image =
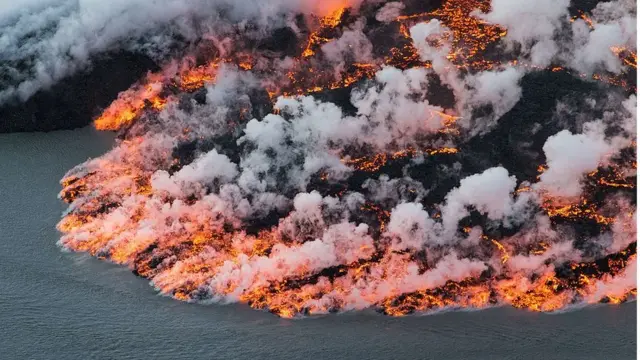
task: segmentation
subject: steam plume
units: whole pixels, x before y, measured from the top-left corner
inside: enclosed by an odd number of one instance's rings
[[[135,273],[149,279],[160,292],[185,301],[220,302],[238,301],[287,317],[373,307],[390,316],[448,308],[506,305],[538,311],[554,311],[575,303],[620,302],[635,298],[635,91],[628,78],[635,68],[634,29],[625,27],[630,14],[600,3],[590,14],[574,15],[567,0],[534,7],[525,1],[446,1],[437,9],[420,13],[403,3],[323,4],[322,10],[307,2],[268,2],[244,11],[247,1],[231,6],[231,17],[217,11],[223,2],[182,5],[167,0],[167,10],[139,29],[135,16],[146,7],[135,3],[120,4],[131,22],[126,33],[153,34],[155,27],[194,15],[202,25],[215,18],[218,25],[180,28],[199,42],[122,94],[95,122],[98,128],[119,131],[113,150],[71,169],[62,181],[60,197],[70,205],[59,225],[61,246],[129,266]],[[527,86],[536,76],[551,79],[561,72],[577,89],[549,102],[545,93],[531,95]],[[103,44],[121,43],[124,31],[101,37]],[[552,107],[527,113],[525,101]],[[26,77],[20,83],[44,85],[43,79]],[[616,26],[601,42],[600,27]],[[277,46],[272,38],[288,38],[291,46]],[[597,49],[610,54],[599,58],[584,55]],[[280,14],[282,22],[271,24],[263,19]],[[83,62],[73,58],[60,74]],[[524,154],[504,153],[515,146],[527,150]],[[571,104],[584,104],[588,95],[592,105],[573,109]],[[104,32],[109,29],[108,15],[103,18]]]

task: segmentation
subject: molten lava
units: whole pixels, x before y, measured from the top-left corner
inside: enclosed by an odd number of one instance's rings
[[[374,116],[385,110],[376,96],[384,86],[373,80],[384,66],[431,71],[431,63],[422,61],[411,41],[409,27],[436,18],[447,28],[451,49],[446,59],[458,69],[470,74],[502,67],[528,67],[515,60],[486,56],[506,34],[505,28],[482,21],[473,12],[490,12],[490,0],[446,0],[437,10],[400,16],[391,22],[395,47],[369,63],[347,58],[339,71],[327,64],[319,48],[341,36],[351,21],[353,9],[342,7],[324,17],[311,17],[294,57],[276,56],[249,41],[238,41],[230,53],[200,64],[190,56],[147,76],[122,94],[93,122],[98,130],[121,130],[113,151],[73,168],[62,180],[60,198],[71,205],[57,227],[63,234],[60,245],[130,267],[137,275],[147,278],[162,293],[184,301],[239,301],[285,318],[373,307],[390,316],[452,308],[481,308],[504,305],[536,311],[554,311],[578,303],[605,302],[615,304],[636,298],[636,285],[624,281],[636,267],[635,203],[616,199],[635,193],[635,167],[628,164],[605,164],[585,176],[583,193],[578,197],[551,196],[529,178],[509,194],[508,206],[524,205],[527,222],[510,229],[514,214],[500,218],[476,203],[462,203],[456,210],[465,214],[449,229],[447,208],[456,196],[443,194],[441,176],[430,176],[442,161],[452,163],[445,176],[460,177],[477,159],[464,157],[466,127],[462,106],[429,107],[418,120],[419,125],[432,124],[428,131],[421,127],[409,141],[403,137],[412,127],[384,132],[414,113],[404,112],[400,120]],[[293,110],[276,108],[262,119],[249,121],[260,104],[271,110],[274,102],[301,99],[298,95],[328,96],[367,85],[360,108],[352,111],[351,122],[374,118],[354,131],[348,124],[318,126],[330,116],[348,117],[331,107],[315,119],[301,105]],[[223,89],[211,96],[217,99],[231,94],[224,106],[217,103],[206,109],[210,116],[172,116],[175,107],[197,107],[196,93],[212,90],[226,66],[253,77],[246,82],[259,85],[265,103]],[[620,46],[611,49],[627,66],[636,68],[636,53]],[[628,88],[618,75],[594,74],[594,79]],[[392,137],[383,145],[365,142],[376,129]],[[410,83],[407,99],[421,101],[418,81]],[[392,108],[399,109],[398,88],[388,92]],[[408,181],[410,164],[418,166],[419,179]],[[154,117],[160,113],[167,114],[165,122],[176,121],[172,127]],[[621,204],[618,210],[606,205],[613,199]],[[459,180],[445,186],[452,195]],[[580,12],[579,17],[592,27],[589,16]],[[559,65],[542,71],[569,71]],[[614,245],[597,245],[602,238]],[[390,181],[386,172],[400,174]],[[574,242],[566,239],[574,233],[579,233]],[[253,166],[252,171],[239,171],[243,166]],[[322,143],[327,132],[334,137]],[[359,135],[347,138],[349,130]],[[254,141],[254,135],[268,145]]]

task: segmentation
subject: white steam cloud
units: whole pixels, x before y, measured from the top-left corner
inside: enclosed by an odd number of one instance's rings
[[[244,301],[288,317],[297,312],[322,313],[392,304],[388,299],[419,291],[418,299],[436,299],[430,290],[457,282],[474,289],[479,305],[463,296],[436,306],[489,306],[492,295],[498,304],[515,304],[537,296],[517,298],[546,281],[569,262],[585,262],[619,252],[635,241],[635,207],[620,194],[606,195],[610,205],[599,216],[608,220],[599,235],[576,238],[570,227],[557,223],[543,200],[570,201],[584,193],[584,176],[608,164],[635,140],[635,95],[593,100],[613,102],[612,110],[595,119],[588,108],[580,134],[565,129],[540,140],[539,154],[548,166],[539,177],[522,178],[520,166],[529,169],[532,164],[501,164],[489,158],[483,168],[464,153],[454,162],[441,162],[427,150],[458,145],[471,153],[469,142],[489,134],[522,97],[522,79],[530,69],[508,63],[478,72],[454,65],[450,58],[454,35],[441,21],[432,20],[410,27],[410,36],[421,60],[431,62],[431,67],[398,68],[382,65],[371,79],[356,84],[349,93],[350,111],[314,95],[273,97],[273,112],[264,116],[240,117],[262,104],[249,94],[275,83],[297,65],[293,59],[257,58],[260,70],[242,71],[230,65],[219,66],[215,81],[206,82],[205,102],[187,94],[154,113],[144,113],[124,131],[112,150],[69,171],[62,197],[72,198],[70,207],[59,227],[65,233],[59,244],[132,266],[162,292],[184,300]],[[588,54],[618,42],[627,43],[634,30],[625,28],[627,15],[608,5],[594,9],[595,29],[573,29],[569,40],[557,35],[563,25],[568,25],[568,1],[531,2],[494,0],[485,20],[508,28],[507,44],[520,46],[524,59],[537,67],[561,60],[573,67],[620,71],[622,63]],[[150,14],[151,21],[138,27],[135,17],[151,10],[139,2],[119,3],[129,27],[110,29],[115,7],[95,22],[99,38],[80,38],[55,45],[38,38],[30,49],[17,46],[18,28],[33,13],[7,10],[17,21],[5,26],[17,32],[3,39],[17,53],[28,51],[34,59],[50,58],[39,65],[49,78],[27,77],[12,91],[27,94],[66,75],[90,59],[90,55],[131,34],[141,35],[157,25],[178,21],[206,3],[189,4],[166,0],[165,13]],[[325,71],[337,77],[352,62],[378,62],[363,16],[341,29],[339,36],[319,47]],[[635,259],[620,276],[594,279],[587,295],[574,291],[544,293],[551,300],[533,309],[550,311],[553,300],[568,304],[574,300],[597,301],[612,292],[621,296],[631,290]],[[255,5],[259,14],[267,14],[264,7],[294,11],[317,11],[315,4],[275,1],[266,3],[242,2],[233,6],[234,11]],[[369,171],[353,165],[359,159],[395,160],[395,154],[414,154],[392,169]],[[453,91],[454,102],[449,110],[429,100],[436,76]],[[375,9],[376,21],[390,23],[405,8],[393,1]],[[86,12],[70,7],[66,19],[96,16],[100,4]],[[75,28],[61,20],[51,36]],[[491,107],[491,115],[478,119],[475,111]],[[618,26],[617,30],[600,35],[598,26]],[[59,56],[71,52],[78,56],[58,64]],[[195,148],[189,156],[179,155],[182,146]],[[452,176],[441,190],[443,174]],[[499,273],[489,286],[483,280]],[[587,54],[580,64],[574,61],[579,54]],[[47,70],[61,63],[58,73]],[[447,128],[453,120],[459,128]],[[83,185],[74,191],[74,181]],[[624,168],[632,176],[636,169]]]

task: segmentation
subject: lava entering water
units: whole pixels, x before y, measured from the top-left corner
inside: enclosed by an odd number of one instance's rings
[[[506,47],[512,24],[492,24],[492,2],[482,0],[446,1],[436,9],[417,9],[399,2],[336,8],[325,16],[290,17],[297,25],[272,32],[273,42],[288,40],[287,50],[245,37],[242,23],[210,35],[180,61],[168,62],[161,72],[151,73],[122,94],[94,121],[98,129],[120,131],[114,149],[73,169],[63,178],[60,198],[71,205],[58,226],[62,246],[128,266],[138,275],[149,279],[159,291],[185,301],[237,301],[287,317],[373,307],[392,316],[449,308],[481,308],[503,304],[535,311],[553,311],[578,303],[619,303],[636,297],[635,128],[635,90],[628,79],[636,67],[636,53],[626,42],[610,47],[611,57],[621,65],[587,73],[559,55],[543,67],[522,45]],[[607,101],[625,101],[610,108],[594,99],[585,115],[602,114],[588,122],[576,115],[569,126],[554,116],[521,132],[499,133],[510,126],[498,120],[520,101],[522,76],[563,72],[587,88],[611,94]],[[583,12],[558,18],[561,26],[584,25],[587,36],[605,21],[595,9],[594,19]],[[504,151],[515,142],[529,161],[487,160],[487,151]]]

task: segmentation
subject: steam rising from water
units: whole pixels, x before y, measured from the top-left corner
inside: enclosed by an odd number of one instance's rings
[[[319,10],[304,2],[271,4],[274,11],[243,9],[244,2],[233,7],[234,16],[228,19],[209,3],[184,4],[170,1],[155,9],[133,2],[122,3],[116,19],[129,25],[112,34],[111,12],[101,19],[102,31],[97,39],[77,38],[55,48],[84,54],[103,49],[92,44],[116,44],[130,31],[153,32],[157,24],[177,24],[194,12],[206,19],[227,19],[222,25],[200,28],[192,36],[203,39],[196,47],[214,49],[204,63],[191,53],[167,63],[163,71],[150,75],[119,97],[95,123],[100,128],[120,131],[114,149],[71,170],[62,181],[61,198],[71,204],[60,223],[61,245],[128,266],[164,293],[186,301],[241,301],[284,317],[375,307],[392,316],[447,307],[484,307],[502,304],[539,311],[554,311],[576,302],[619,302],[635,297],[636,237],[635,176],[635,90],[623,79],[635,66],[635,7],[626,0],[615,3],[633,12],[616,11],[611,3],[603,3],[589,13],[573,14],[562,0],[527,10],[528,2],[445,1],[438,10],[416,15],[401,3],[363,2]],[[596,82],[600,96],[589,98],[566,119],[559,119],[567,99],[556,99],[557,115],[501,138],[490,137],[511,125],[500,122],[521,101],[525,76],[560,71]],[[278,13],[298,40],[294,56],[255,45],[257,32],[263,40],[275,35],[258,18]],[[491,165],[477,171],[475,160],[496,142],[514,143],[530,152],[530,163],[502,163],[482,158]],[[13,50],[51,59],[49,48],[72,21],[94,13],[54,7],[46,9],[65,12],[45,47],[36,41],[32,53],[25,46]],[[37,75],[19,75],[19,85],[2,93],[29,96],[32,90],[58,80],[58,75],[45,79]],[[58,74],[65,75],[88,58],[83,55],[64,62]],[[19,34],[23,16],[5,26]],[[486,34],[489,43],[474,43],[477,33]],[[150,9],[152,22],[135,18]],[[316,12],[294,22],[296,12]],[[145,47],[162,45],[154,37]],[[546,127],[558,130],[545,139]],[[240,13],[251,21],[235,22]],[[442,100],[448,92],[454,101]],[[390,50],[382,56],[376,48]]]

